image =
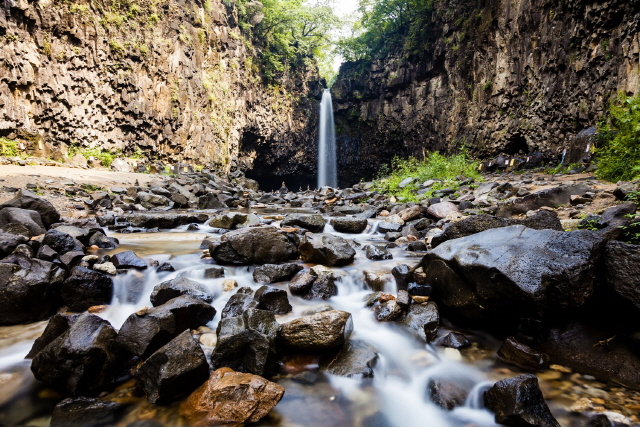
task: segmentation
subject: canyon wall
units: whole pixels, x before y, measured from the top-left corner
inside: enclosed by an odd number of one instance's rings
[[[599,1],[589,0],[562,1],[540,0],[450,0],[434,3],[434,13],[425,52],[417,55],[397,49],[387,56],[370,61],[344,64],[332,89],[336,119],[340,184],[345,185],[373,176],[381,164],[389,163],[393,155],[422,157],[427,151],[455,152],[464,146],[472,156],[483,158],[503,153],[515,155],[539,151],[553,152],[566,146],[576,133],[597,123],[612,96],[620,92],[637,93],[639,88],[640,17],[640,1],[618,0]]]
[[[218,0],[195,1],[187,0],[82,0],[72,1],[38,0],[2,0],[0,12],[0,136],[25,140],[29,153],[65,160],[70,150],[96,149],[168,163],[183,162],[229,170],[255,168],[257,176],[264,172],[275,180],[309,173],[309,156],[314,157],[318,102],[322,89],[316,66],[290,69],[277,84],[267,84],[262,80],[257,62],[259,52],[241,34],[234,2]]]

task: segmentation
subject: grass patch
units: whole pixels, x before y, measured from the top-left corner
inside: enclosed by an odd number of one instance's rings
[[[411,201],[416,202],[422,199],[431,197],[435,191],[450,188],[457,191],[459,184],[458,175],[467,178],[472,178],[477,181],[483,180],[478,171],[478,163],[469,159],[466,153],[450,156],[445,156],[435,152],[428,155],[424,160],[420,161],[413,157],[406,159],[395,157],[392,161],[392,166],[390,171],[387,165],[382,166],[378,174],[379,178],[374,181],[374,188],[383,193],[396,196],[399,201],[407,202]],[[417,195],[418,185],[427,180],[438,180],[425,194]],[[413,178],[414,182],[402,188],[398,185],[407,178]]]
[[[545,173],[550,174],[557,174],[566,173],[570,171],[571,170],[578,170],[583,166],[579,163],[572,163],[568,165],[560,164],[554,167],[546,167],[544,171]]]
[[[8,157],[17,157],[26,158],[26,154],[21,150],[19,148],[19,142],[14,140],[3,137],[0,137],[0,151],[1,149],[0,155]]]
[[[72,146],[67,156],[71,159],[77,154],[81,154],[89,161],[91,157],[98,159],[104,167],[110,167],[111,163],[117,158],[117,153],[115,154],[107,150],[95,148],[87,149],[82,149],[76,146]]]

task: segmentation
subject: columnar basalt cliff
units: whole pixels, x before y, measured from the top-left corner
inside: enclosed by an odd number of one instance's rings
[[[433,20],[424,52],[417,54],[397,49],[387,56],[370,61],[344,64],[333,90],[338,140],[341,184],[351,184],[363,177],[370,178],[381,164],[389,162],[394,155],[414,155],[420,157],[428,150],[455,151],[464,145],[473,156],[482,157],[503,153],[516,155],[537,151],[553,152],[563,147],[580,130],[594,125],[601,116],[608,100],[619,92],[635,93],[639,90],[640,2],[625,0],[594,1],[506,0],[460,0],[434,3]]]
[[[316,67],[292,68],[276,85],[263,83],[257,63],[258,51],[241,35],[234,3],[220,1],[131,0],[59,2],[47,0],[5,0],[0,15],[0,136],[29,140],[27,152],[64,159],[69,150],[95,148],[132,155],[137,152],[150,159],[170,163],[183,162],[229,170],[234,168],[251,169],[255,162],[275,176],[296,176],[308,171],[308,159],[315,151],[317,98],[322,89]]]

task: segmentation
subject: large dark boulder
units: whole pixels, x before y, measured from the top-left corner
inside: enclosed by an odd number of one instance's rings
[[[259,302],[259,309],[271,311],[276,314],[285,314],[292,311],[292,307],[289,302],[286,290],[264,285],[255,292],[254,298]]]
[[[8,255],[12,253],[19,245],[28,243],[29,239],[23,235],[19,234],[15,234],[7,232],[0,230],[0,258],[3,258]]]
[[[174,298],[184,295],[188,295],[201,300],[206,303],[211,303],[213,300],[213,295],[207,292],[203,286],[185,277],[180,277],[164,282],[155,287],[150,297],[151,302],[154,307],[164,304]]]
[[[82,312],[93,306],[100,305],[110,304],[113,296],[113,283],[111,278],[103,273],[78,266],[73,268],[70,275],[63,283],[60,295],[63,304],[73,311]]]
[[[58,313],[50,319],[42,335],[36,339],[29,353],[27,354],[26,358],[31,359],[37,355],[40,351],[70,328],[81,315],[80,314],[62,313]]]
[[[633,304],[636,308],[640,309],[640,246],[625,243],[617,241],[610,241],[605,248],[605,260],[606,272],[605,276],[608,288],[612,289],[617,295]]]
[[[9,207],[0,208],[0,225],[4,226],[8,224],[21,224],[27,228],[31,236],[38,236],[46,233],[46,229],[38,212],[31,210]]]
[[[571,196],[576,195],[582,196],[591,189],[587,184],[582,183],[561,187],[557,187],[540,191],[523,197],[511,200],[500,205],[496,216],[501,217],[511,217],[512,215],[525,214],[531,210],[536,210],[545,206],[553,208],[560,206],[570,206],[571,200]]]
[[[163,305],[145,311],[132,314],[125,322],[119,331],[117,340],[120,345],[134,355],[141,357],[147,357],[166,344],[185,330],[196,329],[212,320],[216,312],[214,307],[196,298],[186,295],[172,299]]]
[[[368,224],[367,218],[345,217],[342,218],[334,218],[329,221],[331,225],[337,232],[344,233],[357,234],[361,233],[365,231]]]
[[[132,268],[137,269],[146,269],[147,265],[145,261],[140,258],[132,251],[125,251],[112,255],[110,260],[116,268],[121,269],[128,269]]]
[[[525,370],[532,371],[544,371],[548,369],[549,363],[549,357],[547,354],[537,351],[530,347],[521,343],[514,337],[508,337],[499,349],[497,353],[501,360],[507,363],[513,364]]]
[[[596,283],[596,271],[605,243],[604,237],[597,232],[587,231],[561,232],[550,230],[534,230],[520,225],[493,229],[477,234],[446,242],[426,254],[420,263],[433,288],[431,297],[461,319],[485,320],[506,319],[518,319],[522,317],[536,317],[582,306],[593,296]]]
[[[316,233],[321,233],[324,229],[325,224],[326,222],[322,216],[318,214],[290,214],[285,216],[281,223],[281,227],[298,227],[303,228],[311,232]]]
[[[353,322],[351,314],[347,312],[333,310],[302,317],[281,325],[281,343],[286,347],[296,350],[306,352],[314,352],[323,351],[342,346],[343,344],[347,342],[353,330]]]
[[[202,348],[194,339],[189,330],[186,330],[154,353],[135,370],[134,376],[137,382],[146,393],[148,401],[155,404],[166,404],[187,396],[206,381],[209,376],[209,366]]]
[[[117,423],[119,417],[125,408],[125,404],[93,398],[79,397],[77,398],[68,398],[59,403],[54,409],[51,420],[50,427],[102,427],[111,426]]]
[[[298,240],[295,235],[281,231],[273,227],[258,227],[254,228],[247,228],[230,232],[223,235],[220,241],[211,242],[209,249],[212,258],[220,264],[234,264],[238,265],[257,264],[269,264],[285,262],[296,259],[298,255]]]
[[[341,347],[331,350],[320,359],[319,366],[321,371],[334,375],[349,377],[357,376],[364,377],[373,377],[374,374],[373,369],[377,363],[378,357],[377,349],[360,340],[350,340]]]
[[[0,266],[0,325],[8,325],[43,320],[52,314],[59,305],[59,292],[65,277],[65,271],[50,262],[19,256],[12,256],[4,259]]]
[[[635,213],[637,209],[637,205],[633,202],[626,202],[607,208],[602,214],[597,224],[599,228],[626,226],[629,222],[627,216]]]
[[[312,269],[308,271],[301,272],[293,278],[289,284],[289,289],[292,294],[309,300],[316,299],[327,299],[338,294],[336,283],[339,280],[334,273],[328,270],[322,270]]]
[[[568,367],[579,373],[591,375],[604,382],[612,381],[634,389],[640,389],[640,356],[634,347],[626,341],[624,335],[620,334],[620,327],[603,326],[601,321],[587,323],[583,321],[572,321],[565,325],[553,329],[550,332],[547,340],[536,349],[550,355],[551,363],[560,364]]]
[[[293,263],[287,263],[285,264],[267,264],[256,267],[253,273],[253,278],[256,283],[274,283],[289,280],[304,268],[301,265]]]
[[[300,243],[299,250],[301,258],[306,262],[321,264],[327,266],[341,266],[349,264],[353,262],[356,252],[346,239],[330,234],[317,234],[307,233]]]
[[[415,335],[421,338],[426,342],[430,342],[436,339],[438,330],[440,325],[440,317],[437,304],[433,302],[429,302],[425,304],[411,304],[408,311],[405,316],[401,318],[398,322],[407,328]]]
[[[43,381],[55,388],[69,394],[90,396],[98,393],[111,384],[121,375],[126,360],[120,347],[116,342],[117,333],[107,321],[93,315],[85,314],[76,320],[67,331],[55,339],[34,356],[31,368],[37,380]]]
[[[241,316],[246,311],[250,309],[255,309],[259,308],[259,302],[254,297],[254,291],[248,287],[240,287],[235,294],[230,297],[221,314],[221,318],[224,319],[228,317],[234,317]]]
[[[432,238],[431,245],[434,248],[446,241],[472,235],[491,229],[516,225],[522,225],[526,227],[539,230],[548,229],[559,231],[564,231],[556,212],[546,211],[543,210],[538,212],[533,216],[522,219],[515,219],[503,218],[485,214],[471,216],[457,222],[449,223],[445,226],[443,233]]]
[[[537,379],[534,375],[528,374],[512,378],[508,378],[497,382],[490,389],[485,392],[484,397],[485,406],[494,413],[496,423],[516,427],[561,427],[551,413],[545,401]]]
[[[48,201],[24,189],[19,191],[17,197],[14,198],[0,205],[0,211],[7,207],[11,207],[35,211],[40,215],[43,224],[47,229],[53,224],[59,222],[60,216],[54,206]]]
[[[242,315],[235,317],[228,317],[221,320],[217,329],[217,344],[211,356],[211,362],[214,369],[228,367],[237,371],[251,373],[262,376],[267,376],[271,374],[276,358],[276,347],[279,334],[279,325],[275,319],[273,312],[255,309],[248,309]]]

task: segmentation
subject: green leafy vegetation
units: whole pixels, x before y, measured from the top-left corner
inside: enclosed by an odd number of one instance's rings
[[[21,150],[19,148],[19,142],[14,140],[3,137],[0,137],[0,148],[1,150],[0,155],[8,157],[16,157],[27,158],[26,154]]]
[[[548,174],[552,174],[553,175],[557,174],[566,173],[571,170],[578,170],[582,167],[580,163],[572,163],[568,165],[562,164],[558,164],[557,166],[553,167],[546,167],[544,172]]]
[[[640,244],[640,214],[630,214],[626,216],[630,221],[628,225],[619,227],[622,231],[621,240],[627,243],[636,244],[636,245]]]
[[[596,172],[597,177],[614,182],[622,180],[631,181],[640,178],[640,95],[629,97],[621,94],[610,104],[607,116],[599,123],[598,128],[596,153],[598,160],[598,168]]]
[[[478,163],[470,159],[465,152],[455,155],[447,156],[434,152],[421,161],[413,157],[405,160],[394,156],[390,171],[387,165],[382,166],[374,183],[376,189],[382,193],[394,195],[401,201],[417,201],[421,199],[431,197],[435,191],[450,188],[456,191],[459,187],[459,177],[472,178],[476,181],[483,180],[478,171]],[[437,180],[426,192],[418,197],[418,185],[428,180]],[[401,189],[400,185],[406,178],[412,178],[413,182]]]
[[[84,149],[79,147],[75,145],[72,145],[67,156],[72,159],[76,154],[80,154],[86,158],[89,161],[91,157],[98,159],[104,167],[109,167],[113,161],[117,158],[118,154],[116,152],[115,154],[107,150],[95,148]]]

